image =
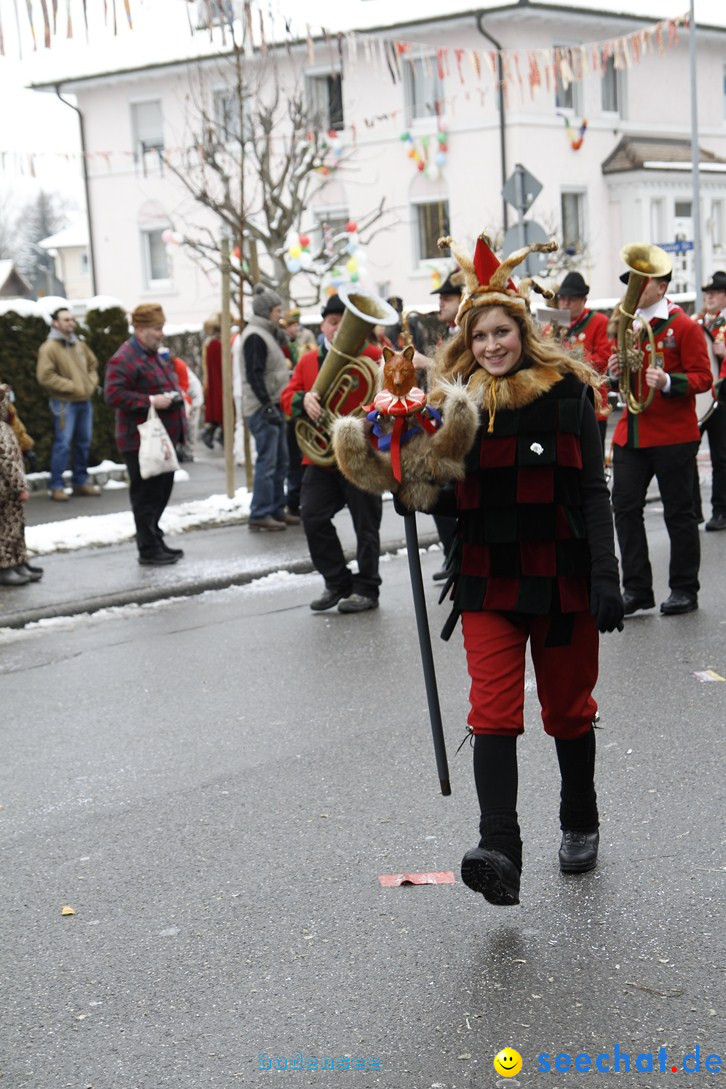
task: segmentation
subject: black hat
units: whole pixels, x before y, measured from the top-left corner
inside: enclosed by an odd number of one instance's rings
[[[459,283],[453,282],[453,277],[462,270],[457,267],[450,272],[442,284],[438,288],[431,292],[431,294],[443,294],[461,296],[463,288],[463,284]]]
[[[720,270],[713,273],[710,283],[702,287],[702,291],[726,291],[726,272],[721,270]]]
[[[585,283],[584,279],[580,273],[576,271],[571,271],[566,275],[557,292],[558,296],[573,297],[584,297],[588,296],[590,290],[589,285]]]
[[[332,314],[344,314],[346,309],[345,305],[338,294],[332,294],[326,301],[324,306],[321,311],[321,315],[323,318]]]
[[[662,276],[657,276],[652,278],[666,283],[670,283],[672,275],[671,270],[668,273]],[[625,273],[621,274],[619,278],[620,282],[627,285],[630,275],[630,271],[626,271]]]

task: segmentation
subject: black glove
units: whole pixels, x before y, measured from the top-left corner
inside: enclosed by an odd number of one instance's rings
[[[282,414],[275,404],[271,403],[265,405],[262,411],[263,415],[267,422],[276,426],[282,426],[284,421]]]
[[[590,609],[591,613],[596,620],[598,631],[602,633],[623,630],[624,604],[618,583],[610,581],[601,581],[593,578],[591,589],[591,600]]]
[[[37,458],[34,450],[32,449],[26,451],[24,455],[27,465],[28,472],[35,473],[37,470]]]

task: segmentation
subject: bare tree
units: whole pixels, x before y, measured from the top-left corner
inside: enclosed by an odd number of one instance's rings
[[[291,233],[301,230],[304,214],[313,196],[333,173],[349,171],[355,152],[344,152],[331,161],[331,141],[327,121],[311,111],[299,80],[283,89],[277,56],[268,51],[249,58],[239,27],[229,26],[230,52],[218,59],[216,72],[223,75],[225,91],[210,92],[210,65],[198,64],[187,100],[187,123],[193,135],[182,158],[166,152],[164,162],[194,201],[214,215],[214,225],[195,225],[184,232],[180,243],[206,266],[219,267],[219,235],[225,232],[242,258],[233,270],[241,287],[259,280],[289,298],[291,279],[298,274],[307,284],[295,300],[304,305],[319,298],[321,279],[344,258],[348,237],[344,231],[324,240],[299,271],[289,269],[286,254]],[[358,240],[365,245],[382,226],[388,214],[382,203],[357,219]],[[258,249],[269,261],[258,266]]]

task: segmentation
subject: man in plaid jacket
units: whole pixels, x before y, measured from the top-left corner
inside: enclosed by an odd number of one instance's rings
[[[183,555],[182,549],[173,549],[166,545],[158,523],[173,491],[174,474],[169,471],[143,480],[139,470],[139,438],[138,425],[146,420],[150,404],[155,406],[174,446],[181,444],[185,441],[186,417],[183,398],[172,361],[160,358],[158,351],[163,339],[164,313],[159,304],[140,304],[131,315],[133,334],[108,361],[105,374],[104,399],[115,411],[115,431],[117,445],[128,470],[130,485],[130,500],[135,521],[139,563],[146,565],[167,565],[177,562]]]

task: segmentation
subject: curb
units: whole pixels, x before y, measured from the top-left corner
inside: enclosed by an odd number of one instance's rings
[[[244,586],[260,578],[282,571],[300,575],[315,571],[310,557],[288,562],[283,566],[271,563],[251,570],[219,576],[181,580],[173,586],[145,587],[133,588],[27,610],[2,620],[0,626],[9,629],[21,629],[28,625],[42,620],[96,613],[103,609],[132,604],[145,604],[166,599],[197,596],[207,591],[221,590],[236,586]],[[382,544],[380,556],[394,554],[406,547],[405,539],[401,538]],[[437,533],[428,532],[419,537],[419,548],[427,548],[439,541]],[[347,562],[355,558],[355,550],[350,549],[343,551]]]

